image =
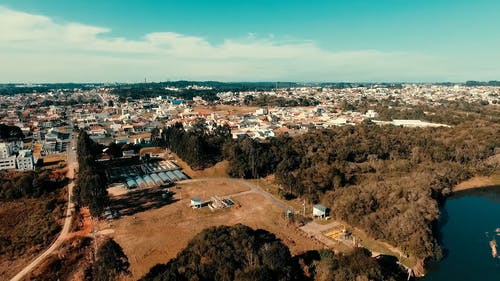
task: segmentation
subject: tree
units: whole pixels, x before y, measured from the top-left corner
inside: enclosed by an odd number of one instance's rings
[[[128,258],[123,251],[119,244],[118,244],[112,239],[107,239],[103,244],[98,250],[96,256],[96,260],[93,266],[92,274],[93,280],[98,281],[110,281],[117,280],[123,274],[129,274],[129,263]]]
[[[106,152],[110,157],[111,158],[119,158],[123,156],[121,147],[117,144],[114,142],[110,142],[109,146],[108,144],[108,149]]]
[[[92,141],[86,132],[83,131],[79,133],[77,151],[79,166],[79,174],[74,192],[74,199],[78,206],[89,206],[91,215],[98,218],[103,212],[105,208],[109,203],[109,199],[106,187],[106,182],[103,173],[99,168],[96,160],[101,150],[101,146]]]
[[[157,265],[145,276],[141,280],[145,281],[150,280],[246,280],[302,280],[298,264],[293,260],[287,247],[272,234],[264,230],[255,230],[243,225],[221,226],[208,228],[197,235],[191,240],[186,248],[174,259],[170,261],[165,265]]]

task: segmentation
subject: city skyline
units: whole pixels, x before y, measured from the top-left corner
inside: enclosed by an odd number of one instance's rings
[[[115,1],[73,1],[69,3],[58,1],[4,1],[0,6],[0,61],[0,83],[21,82],[139,82],[145,78],[149,81],[186,80],[248,81],[349,82],[462,82],[468,80],[499,80],[500,70],[497,66],[500,61],[500,40],[492,36],[500,21],[494,14],[500,4],[489,1],[379,1],[358,1],[354,3],[347,1],[318,1],[314,6],[296,1],[258,1],[250,3],[186,1],[176,2],[151,1],[148,5]]]

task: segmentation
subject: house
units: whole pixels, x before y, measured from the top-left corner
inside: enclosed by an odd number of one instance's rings
[[[200,197],[193,197],[192,199],[191,197],[190,206],[193,208],[201,208],[202,206],[202,201]]]
[[[322,205],[318,204],[317,204],[313,206],[313,215],[314,217],[318,217],[325,218],[327,215],[328,217],[328,208]]]

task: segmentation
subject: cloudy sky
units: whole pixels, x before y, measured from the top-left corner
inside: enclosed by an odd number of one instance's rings
[[[123,1],[61,0],[43,1],[6,0],[0,2],[0,83],[17,82],[125,82],[179,80],[260,81],[394,81],[420,82],[484,80],[500,80],[500,18],[497,13],[500,9],[500,1],[433,0],[325,1],[264,0],[246,1]]]

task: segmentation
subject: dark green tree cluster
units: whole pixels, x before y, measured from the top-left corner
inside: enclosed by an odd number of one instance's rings
[[[96,254],[96,259],[92,267],[92,271],[91,276],[87,276],[92,280],[99,281],[110,281],[119,280],[120,276],[129,274],[129,263],[128,258],[123,251],[120,245],[116,243],[113,239],[107,239],[99,248]]]
[[[468,86],[500,86],[500,81],[494,80],[486,82],[484,81],[467,81],[465,85]]]
[[[10,201],[24,197],[37,198],[45,194],[50,193],[61,188],[66,184],[66,180],[50,180],[48,171],[39,172],[38,170],[34,172],[26,172],[19,176],[14,178],[5,177],[0,178],[0,200]]]
[[[23,134],[21,129],[17,126],[11,126],[4,124],[0,124],[0,140],[17,140],[22,139],[24,138],[24,134]]]
[[[106,154],[108,154],[111,159],[118,158],[122,157],[123,155],[122,146],[119,145],[114,142],[110,142],[110,143],[106,152]]]
[[[383,263],[371,257],[371,253],[367,250],[363,248],[355,248],[351,253],[345,254],[335,254],[330,250],[309,251],[297,256],[301,265],[302,265],[306,275],[310,280],[323,281],[336,281],[381,280],[407,280],[407,277],[393,259]]]
[[[0,84],[0,95],[11,95],[29,93],[43,93],[52,92],[58,90],[73,91],[73,89],[89,89],[94,88],[102,84],[95,84],[67,83],[54,83],[42,84],[35,86],[31,86],[23,85],[23,87],[19,87],[19,84],[10,83],[8,84]]]
[[[266,176],[276,170],[276,167],[282,158],[285,151],[286,146],[290,139],[286,138],[273,138],[265,142],[257,141],[250,138],[245,138],[236,142],[228,142],[223,146],[224,158],[231,162],[228,172],[230,176],[246,178],[257,178]]]
[[[194,169],[201,169],[209,167],[222,160],[222,151],[224,143],[232,137],[229,126],[216,126],[209,130],[204,119],[197,120],[187,131],[181,123],[177,123],[172,126],[167,127],[163,129],[160,140],[161,144],[169,148],[190,165]]]
[[[249,106],[268,106],[287,107],[304,106],[308,106],[317,105],[319,102],[311,98],[297,97],[293,97],[287,98],[268,95],[260,95],[256,97],[252,95],[247,95],[244,98],[243,104]]]
[[[101,155],[102,148],[98,143],[93,142],[85,131],[81,131],[78,137],[77,152],[79,167],[79,172],[76,186],[74,192],[74,199],[78,206],[89,206],[91,215],[95,217],[99,217],[109,203],[109,199],[106,187],[106,182],[103,173],[96,161],[97,157]]]
[[[255,230],[243,225],[212,227],[204,230],[193,238],[185,249],[180,252],[177,257],[165,264],[156,266],[145,276],[141,280],[145,281],[162,280],[203,280],[207,281],[214,280],[224,281],[237,280],[241,281],[268,280],[303,280],[299,265],[293,260],[287,247],[277,238],[273,234],[261,229]]]

